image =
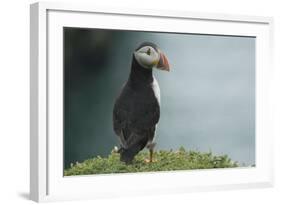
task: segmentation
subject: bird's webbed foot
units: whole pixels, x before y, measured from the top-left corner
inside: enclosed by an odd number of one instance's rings
[[[145,162],[148,163],[156,162],[158,160],[154,159],[153,158],[153,152],[156,145],[156,143],[154,142],[149,142],[146,147],[148,148],[149,152],[149,159],[145,159]]]

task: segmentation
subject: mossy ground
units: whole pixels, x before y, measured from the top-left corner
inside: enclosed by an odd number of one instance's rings
[[[221,168],[229,168],[238,166],[237,162],[233,162],[227,155],[217,156],[214,155],[210,152],[206,153],[202,153],[197,151],[186,151],[183,147],[178,150],[174,151],[165,151],[161,150],[155,152],[153,156],[156,161],[151,163],[144,162],[150,154],[146,151],[140,152],[135,158],[132,164],[127,165],[121,161],[120,163],[120,158],[119,154],[113,151],[109,156],[103,158],[98,156],[87,160],[81,163],[71,164],[71,168],[64,170],[64,176],[79,175],[101,174],[118,173],[145,172],[163,171],[182,170],[202,169]]]

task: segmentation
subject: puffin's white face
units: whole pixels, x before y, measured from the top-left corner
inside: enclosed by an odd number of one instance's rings
[[[146,46],[142,47],[136,51],[135,50],[134,55],[138,63],[143,67],[148,69],[152,69],[153,67],[157,66],[158,63],[160,58],[160,55],[153,47],[149,46]]]

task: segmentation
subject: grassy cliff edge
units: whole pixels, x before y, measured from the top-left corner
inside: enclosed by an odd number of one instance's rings
[[[154,155],[155,162],[151,163],[145,162],[149,155],[147,151],[140,152],[135,158],[132,164],[128,165],[120,161],[119,154],[113,151],[108,157],[100,157],[100,156],[88,159],[81,163],[71,164],[70,168],[64,170],[64,176],[79,175],[101,174],[118,173],[145,172],[164,171],[185,170],[200,169],[223,168],[227,168],[238,167],[238,163],[231,160],[227,155],[215,156],[211,152],[203,153],[196,151],[186,151],[183,147],[178,150],[174,151],[166,151],[160,150],[155,152]]]

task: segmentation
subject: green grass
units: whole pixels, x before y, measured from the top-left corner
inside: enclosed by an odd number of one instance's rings
[[[210,152],[206,153],[202,153],[197,151],[186,151],[183,147],[178,150],[174,151],[165,151],[161,150],[155,152],[153,157],[156,161],[152,163],[146,163],[144,159],[147,159],[149,155],[147,151],[146,152],[142,151],[136,156],[132,164],[128,165],[120,161],[119,154],[113,151],[108,157],[103,158],[98,156],[90,159],[88,159],[81,163],[71,164],[71,168],[64,170],[64,176],[79,175],[101,174],[118,173],[145,172],[163,171],[182,170],[202,169],[221,168],[225,168],[238,167],[237,162],[233,162],[227,155],[217,156],[214,155]]]

